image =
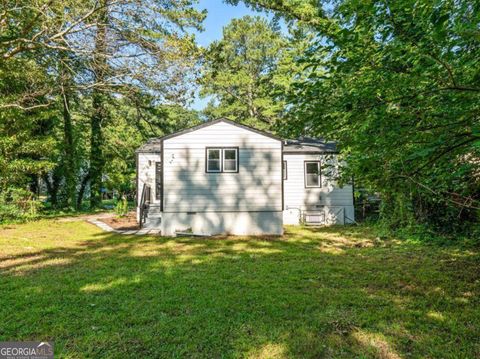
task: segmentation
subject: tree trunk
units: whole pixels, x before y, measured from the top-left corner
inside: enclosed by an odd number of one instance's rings
[[[66,69],[62,68],[62,93],[63,101],[64,143],[64,165],[65,187],[65,202],[66,206],[73,209],[76,203],[75,199],[76,195],[76,173],[75,158],[76,156],[74,144],[73,127],[70,109],[70,94],[68,88],[70,77]]]
[[[39,185],[38,180],[39,182],[39,176],[36,174],[31,174],[30,177],[29,190],[33,193],[34,193],[37,198],[39,197]]]
[[[104,163],[102,149],[102,144],[103,140],[102,133],[102,125],[107,116],[106,105],[106,97],[101,88],[105,84],[107,68],[108,65],[106,60],[107,42],[108,0],[102,0],[100,4],[101,7],[98,12],[97,32],[95,39],[95,50],[92,67],[95,77],[95,86],[92,95],[92,102],[93,112],[91,117],[90,162],[90,187],[91,191],[90,202],[90,208],[98,207],[101,203],[102,177]]]
[[[58,206],[58,194],[60,186],[61,179],[62,179],[60,174],[59,171],[60,171],[59,167],[56,167],[51,173],[51,181],[48,175],[43,176],[46,183],[47,189],[47,190],[50,201],[53,208],[57,208]]]
[[[90,179],[90,175],[88,172],[83,179],[80,185],[80,187],[77,198],[76,209],[81,209],[81,207],[84,195],[85,190],[88,183]]]

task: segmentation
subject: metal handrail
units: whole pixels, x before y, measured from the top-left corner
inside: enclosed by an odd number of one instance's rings
[[[145,223],[147,211],[150,203],[150,196],[151,190],[150,186],[146,185],[144,185],[142,189],[142,194],[140,200],[139,209],[140,207],[140,227]]]

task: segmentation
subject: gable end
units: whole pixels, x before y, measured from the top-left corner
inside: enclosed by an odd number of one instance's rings
[[[255,128],[238,123],[234,121],[224,118],[220,118],[215,120],[209,121],[196,126],[191,127],[184,130],[173,133],[159,138],[159,140],[165,140],[173,138],[188,133],[219,123],[223,122],[244,129],[264,136],[282,142],[282,139],[274,135],[264,131],[259,130]]]

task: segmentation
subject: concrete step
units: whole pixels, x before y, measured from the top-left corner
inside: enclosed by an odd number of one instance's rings
[[[149,213],[147,217],[143,226],[143,228],[160,228],[162,218],[161,214],[155,214]]]
[[[154,214],[154,213],[156,214],[161,213],[161,209],[160,206],[156,206],[150,205],[148,209],[148,213],[150,214]]]

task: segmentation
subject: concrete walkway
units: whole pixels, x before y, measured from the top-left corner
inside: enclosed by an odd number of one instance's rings
[[[95,218],[90,218],[92,219],[87,219],[87,223],[88,222],[95,225],[105,231],[119,234],[128,235],[158,235],[160,234],[160,230],[156,229],[144,228],[136,230],[125,230],[115,229],[110,226],[107,224]]]

